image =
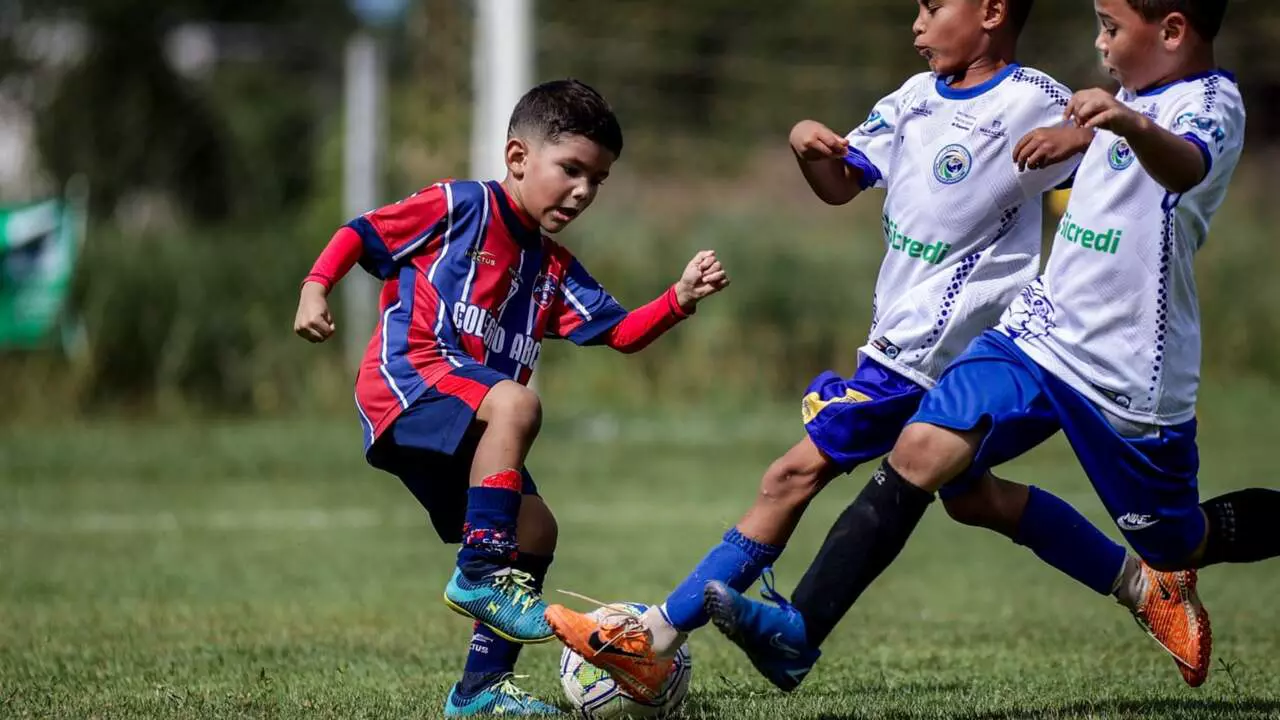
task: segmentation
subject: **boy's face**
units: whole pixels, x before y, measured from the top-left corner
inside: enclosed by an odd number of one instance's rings
[[[988,28],[984,27],[985,6],[988,0],[918,0],[918,14],[912,28],[915,38],[915,48],[928,61],[931,71],[941,76],[955,75],[964,72],[980,53]]]
[[[508,140],[506,157],[509,172],[514,182],[517,198],[525,211],[548,233],[558,233],[590,206],[616,158],[613,153],[599,144],[583,136],[571,135],[555,140],[527,140],[516,137]]]
[[[1095,46],[1100,53],[1103,68],[1125,88],[1131,90],[1141,90],[1156,84],[1176,70],[1177,52],[1187,32],[1185,20],[1181,14],[1173,14],[1161,21],[1149,22],[1129,5],[1128,0],[1095,0],[1095,8],[1099,21],[1099,32]]]

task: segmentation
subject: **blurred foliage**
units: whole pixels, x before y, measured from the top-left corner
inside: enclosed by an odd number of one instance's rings
[[[0,418],[72,412],[271,412],[348,407],[352,373],[334,344],[315,349],[289,334],[298,280],[341,217],[342,46],[354,27],[343,0],[0,0],[0,82],[33,77],[39,92],[30,93],[41,159],[55,181],[85,174],[93,190],[94,218],[75,300],[87,340],[69,360],[53,353],[0,357]],[[661,292],[697,248],[716,247],[736,276],[733,288],[645,354],[625,358],[603,349],[547,348],[538,382],[556,401],[631,406],[653,401],[746,403],[794,395],[817,370],[850,370],[866,327],[871,286],[882,250],[876,196],[833,211],[809,197],[783,146],[789,125],[806,116],[844,128],[860,122],[874,101],[923,68],[909,37],[916,4],[909,0],[793,0],[784,7],[717,0],[613,0],[607,3],[537,0],[537,79],[573,75],[598,87],[616,105],[627,135],[627,152],[598,203],[564,238],[615,294],[633,307]],[[1270,275],[1280,256],[1272,239],[1280,211],[1266,193],[1269,166],[1280,157],[1280,11],[1267,0],[1234,0],[1219,48],[1221,64],[1238,69],[1250,112],[1248,157],[1199,263],[1208,371],[1280,377],[1280,323],[1272,310],[1280,298]],[[472,78],[470,0],[418,0],[400,25],[385,34],[389,72],[384,199],[394,200],[437,178],[467,176]],[[1024,60],[1077,87],[1101,83],[1093,50],[1094,18],[1086,4],[1040,1],[1024,39]],[[34,69],[15,49],[22,25],[69,18],[84,22],[90,40],[82,62],[68,67]],[[227,52],[207,74],[182,75],[167,61],[167,37],[185,23],[204,23]]]
[[[53,0],[25,5],[28,19],[77,19],[85,25],[87,41],[83,59],[58,78],[51,99],[36,108],[39,153],[59,185],[74,175],[85,175],[92,187],[94,216],[108,216],[135,194],[171,198],[192,221],[205,224],[280,211],[309,197],[316,124],[324,115],[307,77],[317,78],[334,72],[348,21],[338,0],[259,3],[246,0],[181,0],[159,4],[150,0]],[[199,83],[178,75],[166,56],[166,37],[181,23],[194,21],[229,27],[260,25],[269,44],[268,62],[224,64],[210,82]]]
[[[864,118],[872,104],[913,74],[927,69],[912,47],[911,26],[919,6],[912,0],[792,0],[783,7],[718,0],[614,0],[605,4],[539,0],[540,23],[539,68],[541,77],[573,74],[597,86],[617,105],[634,152],[629,158],[651,170],[697,174],[738,166],[742,147],[766,139],[777,142],[800,117],[815,117],[837,127],[851,128]],[[1280,38],[1280,8],[1271,0],[1233,0],[1217,49],[1221,65],[1241,70],[1254,141],[1280,139],[1280,57],[1273,51]],[[1021,43],[1022,61],[1046,71],[1074,88],[1109,83],[1099,71],[1093,44],[1098,27],[1090,3],[1043,0],[1037,3]]]

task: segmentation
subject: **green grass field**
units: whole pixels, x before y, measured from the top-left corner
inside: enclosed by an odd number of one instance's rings
[[[0,717],[134,718],[138,717],[435,718],[462,659],[470,627],[438,601],[454,553],[438,543],[419,509],[397,482],[362,465],[355,422],[277,421],[164,427],[112,424],[4,430],[0,443]],[[687,718],[826,718],[1280,717],[1280,564],[1210,569],[1203,574],[1202,592],[1216,625],[1215,674],[1198,692],[1183,687],[1170,659],[1138,631],[1123,609],[1043,567],[1031,554],[994,535],[955,525],[935,506],[898,563],[872,588],[831,639],[824,658],[802,690],[789,697],[775,691],[711,628],[691,641],[696,665]],[[547,427],[530,464],[561,522],[561,545],[549,584],[608,600],[658,601],[747,505],[765,464],[799,436],[791,406],[744,417],[680,413],[576,419],[552,401]],[[1280,415],[1267,385],[1209,388],[1201,414],[1205,493],[1275,481],[1273,451]],[[1103,523],[1098,503],[1063,445],[1054,441],[1004,473],[1052,488]],[[818,502],[777,570],[783,590],[792,588],[830,523],[866,479],[865,471],[832,486]],[[528,648],[520,666],[526,687],[553,701],[562,700],[555,674],[558,646]],[[553,601],[578,602],[552,591]]]

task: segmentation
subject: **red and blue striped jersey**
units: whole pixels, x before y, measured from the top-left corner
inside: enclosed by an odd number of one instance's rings
[[[537,364],[543,338],[565,338],[579,345],[593,344],[627,315],[627,311],[599,285],[567,249],[547,237],[512,204],[500,182],[445,181],[430,186],[397,203],[367,213],[348,224],[362,239],[361,267],[384,281],[380,299],[380,318],[363,359],[356,381],[356,400],[365,425],[366,443],[371,444],[407,407],[448,373],[469,364],[483,364],[525,385]]]

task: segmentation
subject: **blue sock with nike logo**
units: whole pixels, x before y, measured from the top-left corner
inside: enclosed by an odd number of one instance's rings
[[[501,638],[485,624],[477,622],[474,626],[463,674],[458,690],[461,695],[470,696],[490,685],[499,677],[514,670],[522,645]],[[514,568],[531,574],[533,581],[533,586],[538,592],[542,591],[544,581],[553,558],[549,556],[534,555],[527,553],[519,553]]]
[[[784,547],[758,542],[742,535],[736,527],[727,531],[719,544],[708,553],[688,576],[672,592],[665,602],[665,616],[676,629],[685,632],[707,625],[709,619],[703,608],[703,592],[707,581],[718,580],[740,592],[745,591],[758,579],[765,568],[774,564]]]
[[[1014,542],[1030,549],[1043,561],[1102,595],[1111,594],[1125,564],[1126,550],[1106,536],[1069,504],[1052,494],[1031,485],[1026,506],[1022,515]]]

